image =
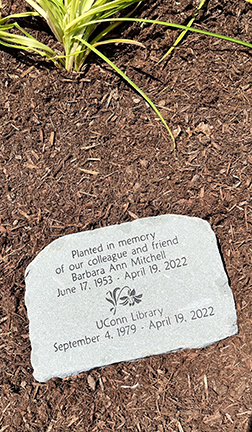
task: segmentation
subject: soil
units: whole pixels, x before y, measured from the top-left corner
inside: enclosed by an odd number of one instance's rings
[[[251,431],[252,315],[251,277],[252,253],[252,208],[251,203],[252,181],[252,124],[251,120],[252,74],[251,50],[225,41],[196,34],[188,35],[167,61],[157,66],[157,62],[175,40],[179,32],[155,26],[133,24],[121,28],[122,35],[144,42],[146,49],[124,45],[107,47],[103,50],[157,105],[176,137],[176,152],[166,130],[150,107],[118,76],[102,61],[92,55],[81,74],[70,74],[37,57],[8,49],[1,50],[0,73],[0,192],[1,324],[0,431],[80,431],[145,431],[212,432]],[[107,226],[145,217],[171,213],[199,217],[208,221],[216,233],[236,303],[239,334],[203,349],[181,351],[109,366],[64,379],[53,379],[45,384],[34,381],[30,359],[29,323],[24,302],[25,285],[24,276],[26,267],[47,244],[63,235]],[[251,42],[252,6],[243,0],[218,1],[210,0],[197,19],[196,26]],[[136,15],[185,24],[194,11],[196,1],[158,0],[144,3]],[[23,2],[3,0],[3,14],[26,10]],[[53,38],[46,26],[35,20],[31,31],[50,42]]]

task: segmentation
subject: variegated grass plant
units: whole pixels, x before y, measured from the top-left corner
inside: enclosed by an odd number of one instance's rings
[[[161,21],[137,18],[130,18],[140,3],[146,1],[132,0],[24,0],[35,11],[13,14],[6,17],[1,17],[2,2],[0,1],[0,44],[12,48],[20,49],[38,54],[55,63],[55,65],[64,67],[68,71],[80,71],[91,51],[93,52],[108,64],[140,94],[156,113],[168,131],[175,146],[175,141],[171,131],[158,109],[145,93],[108,58],[99,49],[102,45],[110,43],[128,43],[143,46],[140,42],[134,40],[119,38],[110,38],[110,34],[120,23],[131,22],[157,24],[183,30],[173,45],[160,61],[164,60],[180,42],[187,32],[191,31],[237,43],[247,47],[252,48],[251,44],[229,37],[190,27],[206,0],[201,0],[192,18],[187,26]],[[16,20],[29,17],[39,17],[43,18],[47,23],[61,46],[61,52],[47,45],[42,43],[22,28]]]

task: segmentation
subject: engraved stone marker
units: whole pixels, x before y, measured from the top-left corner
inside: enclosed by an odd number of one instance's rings
[[[218,249],[215,235],[209,224],[201,219],[177,215],[163,215],[65,236],[52,242],[31,262],[26,271],[26,291],[25,298],[30,326],[30,336],[32,348],[31,360],[36,380],[44,382],[53,377],[64,377],[97,367],[181,349],[203,347],[237,333],[235,304]]]

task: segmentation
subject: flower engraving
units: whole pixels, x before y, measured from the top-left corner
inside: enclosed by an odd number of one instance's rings
[[[127,306],[125,305],[133,306],[136,304],[140,303],[142,300],[142,294],[137,295],[135,289],[131,289],[127,286],[122,287],[124,288],[116,287],[113,291],[109,291],[105,294],[107,295],[106,300],[112,304],[114,306],[109,310],[115,315],[117,308],[118,305]]]

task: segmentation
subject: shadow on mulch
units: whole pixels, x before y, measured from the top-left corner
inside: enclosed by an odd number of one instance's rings
[[[247,432],[252,432],[252,415],[251,415],[249,420]]]

